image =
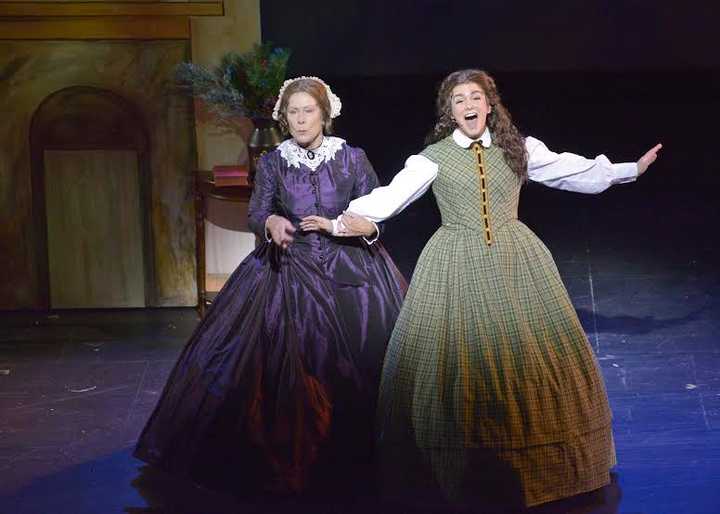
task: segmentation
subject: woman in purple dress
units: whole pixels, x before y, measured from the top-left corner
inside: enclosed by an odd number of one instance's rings
[[[331,222],[351,200],[369,193],[379,182],[363,150],[349,146],[342,139],[330,136],[331,120],[340,113],[341,102],[320,79],[303,77],[287,81],[281,90],[274,116],[292,137],[258,161],[255,186],[249,208],[250,227],[264,242],[238,266],[183,350],[155,410],[140,437],[135,453],[138,458],[171,472],[210,486],[252,491],[296,493],[369,464],[375,401],[383,356],[407,286],[404,279],[378,240],[377,226],[370,228],[362,237],[334,238]]]

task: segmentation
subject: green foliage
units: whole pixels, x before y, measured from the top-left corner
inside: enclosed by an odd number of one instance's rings
[[[194,97],[201,99],[220,117],[246,116],[251,118],[258,117],[270,118],[280,88],[284,82],[290,50],[282,48],[273,48],[271,43],[264,43],[255,46],[253,50],[241,55],[234,52],[225,53],[219,65],[212,70],[193,63],[182,63],[177,66],[175,80],[182,90]]]

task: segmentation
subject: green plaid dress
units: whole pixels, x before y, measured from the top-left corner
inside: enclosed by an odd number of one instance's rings
[[[604,386],[595,358],[548,249],[527,227],[516,219],[521,182],[503,160],[502,150],[494,145],[482,150],[486,173],[479,173],[477,152],[461,148],[449,137],[425,149],[422,154],[440,166],[432,188],[442,216],[442,224],[422,252],[388,348],[380,388],[378,423],[380,456],[388,487],[413,485],[418,495],[433,484],[453,501],[514,498],[529,506],[596,489],[609,483],[609,470],[615,463],[610,411]]]

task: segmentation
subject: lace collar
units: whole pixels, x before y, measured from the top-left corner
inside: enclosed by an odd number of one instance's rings
[[[299,168],[301,163],[314,171],[324,162],[332,160],[339,149],[345,144],[345,140],[341,138],[330,136],[324,136],[322,143],[319,147],[311,151],[306,150],[299,146],[293,139],[289,139],[281,143],[278,147],[281,156],[290,166]],[[314,158],[310,159],[308,155],[314,153]]]

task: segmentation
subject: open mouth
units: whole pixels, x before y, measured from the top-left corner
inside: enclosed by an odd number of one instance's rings
[[[470,113],[465,114],[464,119],[468,121],[475,120],[478,118],[478,114],[474,112],[470,112]]]

